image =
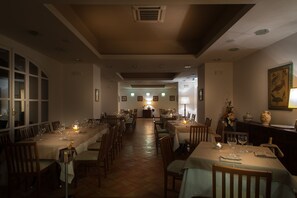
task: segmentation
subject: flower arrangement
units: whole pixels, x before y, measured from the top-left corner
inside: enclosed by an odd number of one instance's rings
[[[225,112],[223,117],[224,119],[225,126],[227,130],[229,129],[234,130],[233,128],[234,126],[234,122],[235,124],[236,119],[233,109],[234,108],[232,104],[231,100],[229,100],[227,99],[225,103],[226,107]]]

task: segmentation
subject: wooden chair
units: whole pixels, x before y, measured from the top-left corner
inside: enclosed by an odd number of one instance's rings
[[[247,137],[247,145],[249,142],[249,133],[247,132],[238,132],[228,131],[224,131],[223,134],[222,140],[224,143],[228,143],[227,142],[228,137],[235,137],[238,142],[238,136],[243,135]]]
[[[50,133],[52,131],[49,123],[44,123],[40,125],[39,126],[39,130],[43,130],[41,129],[45,130],[45,133]]]
[[[216,134],[217,136],[215,138],[216,142],[219,142],[223,140],[223,134],[225,126],[225,124],[223,120],[224,119],[219,119],[216,130]]]
[[[210,127],[212,122],[212,119],[211,119],[207,117],[205,120],[205,126]]]
[[[6,132],[1,132],[0,135],[0,155],[2,151],[6,146],[7,145],[12,143],[9,136],[9,132],[8,131]]]
[[[169,132],[165,129],[162,128],[161,125],[155,122],[154,125],[154,132],[155,140],[156,152],[158,156],[158,152],[160,143],[160,139],[164,138],[162,137],[170,136]]]
[[[48,171],[50,166],[56,162],[53,160],[39,160],[38,152],[36,142],[27,142],[25,143],[20,143],[10,144],[6,145],[5,150],[7,166],[8,174],[8,183],[9,195],[11,194],[11,190],[13,190],[17,187],[14,184],[15,180],[19,185],[23,181],[27,182],[29,178],[36,182],[37,188],[37,197],[39,197],[40,186],[41,180],[41,175],[47,171]]]
[[[233,198],[234,197],[251,197],[252,192],[256,193],[255,194],[254,198],[259,198],[260,194],[260,189],[263,188],[263,184],[265,183],[265,195],[261,195],[264,197],[270,198],[271,192],[272,172],[254,170],[250,170],[218,165],[213,165],[212,170],[213,193],[213,197],[223,197],[221,198],[229,197]]]
[[[192,114],[191,117],[192,120],[195,120],[196,116],[196,114]]]
[[[53,132],[54,131],[59,129],[61,125],[60,121],[54,121],[51,123],[52,125]]]
[[[107,138],[107,134],[103,134],[101,143],[99,151],[85,151],[77,155],[74,160],[74,168],[76,177],[75,182],[77,186],[79,174],[78,173],[78,169],[84,168],[86,171],[86,168],[96,168],[98,172],[98,186],[99,188],[101,184],[100,177],[100,164],[105,157],[105,148],[107,141],[106,143]]]
[[[192,152],[201,141],[208,141],[208,127],[204,126],[190,126],[190,137],[189,142],[187,139],[186,141],[186,145],[187,143],[190,147],[190,152]]]
[[[175,190],[175,181],[176,179],[181,180],[183,176],[185,161],[183,160],[175,160],[173,149],[173,146],[172,137],[168,136],[161,139],[160,140],[160,144],[162,159],[163,163],[164,175],[164,197],[167,197],[167,193],[168,177],[170,176],[173,178],[172,189]]]

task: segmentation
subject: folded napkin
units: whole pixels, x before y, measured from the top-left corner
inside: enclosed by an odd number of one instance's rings
[[[229,154],[223,155],[223,154],[219,157],[226,160],[240,161],[242,159],[237,155],[233,154]]]
[[[224,158],[220,156],[219,160],[220,158],[220,162],[223,162],[237,164],[241,164],[241,161],[239,160],[232,160]]]
[[[277,158],[276,157],[271,151],[271,153],[265,152],[258,151],[254,152],[254,153],[256,157],[273,158]]]
[[[68,169],[67,173],[68,177],[68,182],[70,185],[73,179],[74,179],[74,175],[73,162],[71,162],[73,161],[69,162],[69,164],[59,163],[61,168],[60,176],[60,180],[64,182],[66,182],[65,173],[65,167],[66,165]]]

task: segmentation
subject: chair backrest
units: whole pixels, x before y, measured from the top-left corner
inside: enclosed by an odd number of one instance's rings
[[[160,146],[162,158],[164,171],[167,171],[167,168],[170,163],[175,160],[174,156],[173,147],[172,137],[168,136],[166,136],[160,139]]]
[[[191,117],[192,120],[195,120],[196,116],[196,114],[192,114]]]
[[[1,155],[2,151],[6,145],[10,144],[12,143],[9,136],[9,132],[8,131],[6,132],[1,132],[0,135],[0,153]]]
[[[99,162],[103,160],[105,158],[106,154],[107,140],[108,134],[106,133],[104,134],[103,134],[101,138],[101,142],[98,154],[98,160]]]
[[[247,143],[249,143],[249,133],[247,132],[241,132],[227,131],[223,131],[222,141],[225,143],[227,143],[228,136],[229,137],[235,137],[238,142],[238,137],[242,135],[247,137]]]
[[[52,124],[52,128],[54,131],[59,129],[61,124],[60,121],[54,121],[50,124]]]
[[[207,117],[205,120],[205,126],[210,127],[212,122],[212,119],[211,119]]]
[[[192,114],[188,112],[187,117],[187,119],[190,119],[191,115]]]
[[[219,119],[216,130],[216,134],[221,135],[219,136],[223,136],[223,132],[225,127],[225,123],[224,123],[223,119]]]
[[[30,134],[27,128],[28,127],[23,127],[16,130],[15,138],[15,141],[20,141],[25,139],[30,138]]]
[[[267,171],[250,170],[218,165],[213,165],[212,170],[213,192],[213,197],[220,197],[224,198],[227,197],[233,198],[234,197],[250,197],[254,194],[255,195],[251,197],[259,198],[261,192],[265,192],[264,197],[270,198],[271,192],[272,173]],[[264,187],[265,191],[261,190]]]
[[[192,147],[196,147],[201,141],[208,141],[208,127],[204,126],[190,126],[190,138],[189,142]]]
[[[49,123],[44,123],[40,125],[39,126],[39,130],[40,130],[44,129],[46,134],[47,133],[48,133],[52,131]]]
[[[5,150],[7,166],[8,171],[8,175],[17,176],[28,175],[33,174],[39,174],[40,170],[39,158],[37,149],[36,142],[28,142],[24,143],[16,143],[7,145],[4,149]]]

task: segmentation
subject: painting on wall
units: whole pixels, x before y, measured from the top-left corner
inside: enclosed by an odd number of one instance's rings
[[[143,101],[143,96],[137,96],[137,101]]]
[[[176,96],[172,95],[170,96],[169,97],[170,102],[171,101],[175,101],[175,97]]]
[[[99,89],[95,89],[95,102],[99,102]]]
[[[126,102],[127,100],[127,96],[122,96],[121,99],[121,101]]]
[[[153,101],[158,101],[158,96],[153,96]]]
[[[268,70],[268,108],[272,110],[292,110],[288,108],[289,95],[290,89],[292,86],[292,71],[293,67],[291,63],[279,67],[273,68]]]

